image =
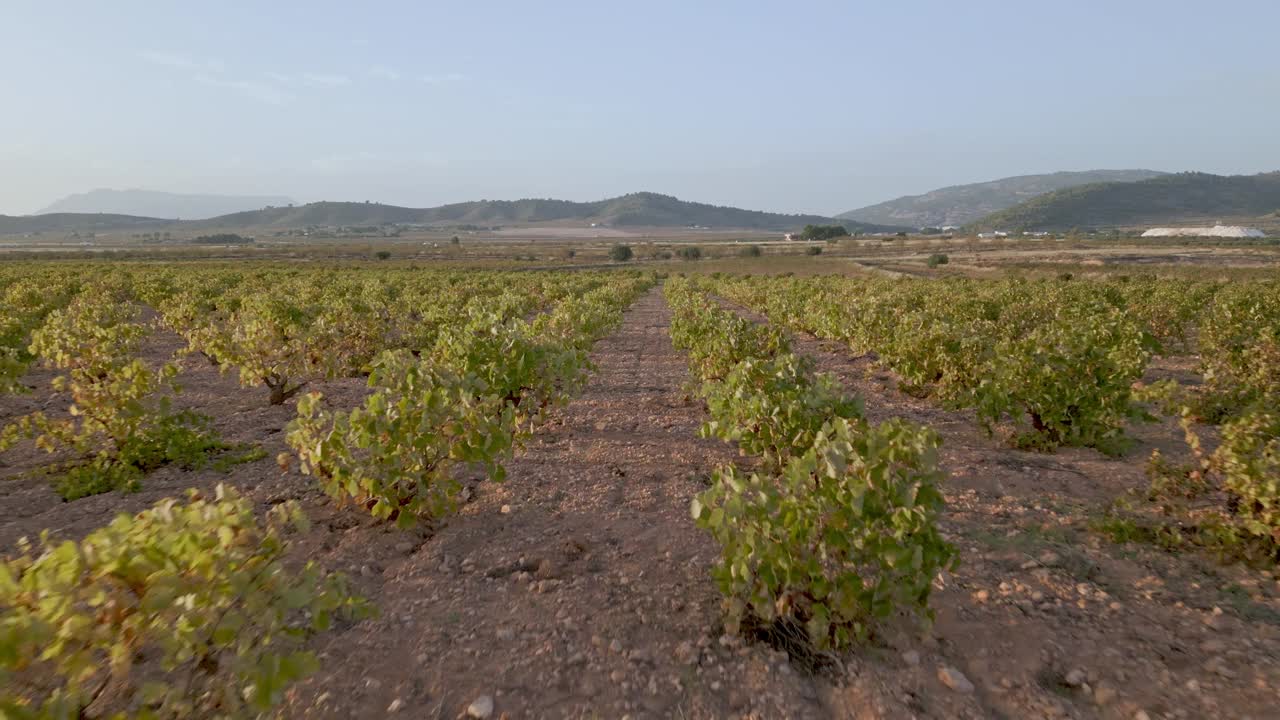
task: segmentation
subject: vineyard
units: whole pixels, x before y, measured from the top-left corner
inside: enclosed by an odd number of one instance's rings
[[[523,271],[265,263],[24,263],[0,266],[0,717],[342,717],[1274,717],[1280,685],[1280,284],[1273,279],[1181,279],[1150,276],[960,279],[657,273],[644,270]]]

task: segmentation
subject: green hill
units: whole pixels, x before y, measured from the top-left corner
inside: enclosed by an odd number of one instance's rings
[[[878,232],[904,229],[812,215],[773,213],[684,201],[667,195],[642,192],[594,202],[576,202],[548,199],[525,199],[513,201],[485,200],[445,205],[432,208],[412,208],[368,202],[319,202],[295,206],[281,206],[238,212],[201,220],[182,221],[125,215],[62,213],[18,217],[0,216],[0,234],[21,234],[37,232],[135,231],[161,229],[176,231],[244,230],[328,226],[422,225],[426,226],[539,224],[604,225],[618,227],[656,227],[679,228],[695,226],[716,229],[793,230],[808,224],[842,223],[852,232]]]
[[[1014,206],[1036,196],[1071,187],[1100,182],[1132,182],[1160,176],[1160,171],[1140,170],[1099,170],[1018,176],[986,182],[946,187],[920,195],[907,196],[840,214],[837,218],[884,225],[900,225],[916,228],[966,225],[994,212]]]
[[[1216,221],[1222,219],[1260,217],[1280,210],[1280,171],[1255,175],[1225,176],[1191,172],[1168,175],[1132,183],[1097,183],[1052,192],[982,218],[973,224],[973,229],[1034,230],[1057,230]]]
[[[445,225],[469,224],[490,225],[566,222],[580,224],[594,223],[622,227],[682,227],[695,226],[734,229],[788,230],[809,224],[832,223],[833,219],[821,216],[780,214],[684,201],[667,195],[642,192],[594,202],[577,202],[549,199],[525,199],[513,201],[485,200],[418,209],[373,203],[319,202],[294,207],[274,208],[231,214],[200,221],[198,226],[228,228],[379,225],[385,223],[402,224]],[[872,232],[892,229],[856,222],[848,222],[849,229]]]

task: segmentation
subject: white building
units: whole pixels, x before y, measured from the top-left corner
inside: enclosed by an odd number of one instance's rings
[[[1211,227],[1157,228],[1149,229],[1143,233],[1141,237],[1210,237],[1233,238],[1262,238],[1266,237],[1265,233],[1257,229],[1238,226],[1230,226],[1216,225]]]

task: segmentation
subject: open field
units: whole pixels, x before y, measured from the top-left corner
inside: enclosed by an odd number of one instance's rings
[[[159,707],[163,716],[251,715],[269,706],[286,717],[1125,718],[1275,717],[1280,695],[1280,496],[1276,496],[1280,390],[1280,257],[1270,245],[884,238],[817,244],[768,242],[773,236],[685,234],[625,239],[635,259],[610,260],[617,238],[414,238],[221,248],[121,248],[107,260],[4,261],[0,274],[0,457],[0,530],[8,572],[0,574],[0,708],[58,701],[87,716]],[[207,515],[176,528],[168,509],[110,545],[99,533],[118,513],[136,514],[196,487],[207,499],[223,484],[245,499],[238,521],[269,526],[273,511],[296,506],[310,523],[261,536]],[[41,574],[39,562],[72,567],[64,553],[22,560],[19,537],[81,543],[75,572]],[[29,588],[78,599],[57,612],[64,653],[41,658],[49,611]],[[133,575],[130,563],[94,565],[109,546],[156,563]],[[80,675],[59,663],[76,650],[92,660]],[[283,579],[345,577],[344,588]],[[702,259],[680,259],[679,249],[697,246]]]

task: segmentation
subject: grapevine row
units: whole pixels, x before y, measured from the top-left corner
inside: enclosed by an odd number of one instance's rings
[[[723,551],[713,574],[723,595],[729,630],[806,636],[814,649],[841,648],[868,636],[875,620],[901,609],[929,616],[928,599],[935,574],[953,562],[954,550],[940,536],[936,524],[943,505],[936,451],[939,440],[932,431],[898,420],[872,425],[863,417],[860,402],[844,393],[835,378],[814,372],[811,359],[791,353],[787,339],[774,327],[757,325],[717,306],[683,279],[671,279],[665,292],[673,311],[671,333],[674,344],[688,353],[691,371],[700,379],[710,418],[703,433],[736,442],[744,454],[761,458],[759,470],[747,474],[730,464],[714,471],[711,487],[692,502],[694,520],[713,535]]]
[[[563,300],[551,311],[528,321],[489,307],[471,306],[465,323],[443,327],[431,349],[418,356],[406,350],[386,350],[373,360],[369,384],[373,391],[361,407],[348,411],[326,411],[320,393],[309,393],[298,402],[298,417],[289,427],[287,439],[300,460],[303,472],[315,476],[329,495],[342,502],[355,502],[377,516],[404,526],[451,511],[460,488],[456,474],[464,466],[480,466],[493,481],[504,478],[503,462],[549,408],[567,399],[584,380],[590,367],[587,354],[593,342],[616,326],[626,305],[652,284],[652,278],[627,275],[582,295]]]

